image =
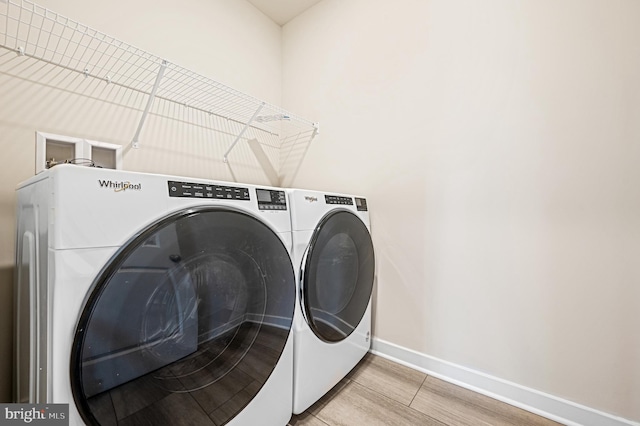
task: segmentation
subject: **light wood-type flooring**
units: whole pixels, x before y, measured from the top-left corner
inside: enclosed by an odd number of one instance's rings
[[[368,426],[381,425],[406,426],[427,425],[466,425],[471,426],[496,425],[558,425],[558,423],[488,397],[468,390],[369,353],[350,374],[303,414],[291,418],[289,426]]]

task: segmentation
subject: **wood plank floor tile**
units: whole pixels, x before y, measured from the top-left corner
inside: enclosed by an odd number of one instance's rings
[[[307,412],[297,415],[293,415],[287,426],[330,426],[325,423],[313,415]]]
[[[559,425],[557,423],[529,412],[441,380],[430,376],[425,381],[411,404],[411,407],[452,426],[472,426],[489,425],[493,426],[510,425],[534,425],[538,426]]]
[[[215,426],[212,421],[197,403],[189,394],[181,393],[174,393],[150,406],[131,415],[122,420],[117,423],[121,426],[154,426],[171,424],[177,426]],[[179,417],[174,414],[180,413]]]
[[[330,390],[326,394],[310,407],[305,411],[315,416],[334,398],[338,396],[347,385],[349,383],[349,379],[345,378]]]
[[[293,416],[288,426],[338,426],[385,425],[400,426],[404,425],[491,426],[551,426],[557,423],[529,412],[405,367],[380,357],[369,354],[337,385],[304,413],[298,416]]]
[[[434,391],[438,391],[443,393],[448,392],[457,395],[458,398],[464,399],[475,405],[497,413],[509,423],[506,424],[519,424],[549,426],[552,425],[560,425],[556,422],[519,408],[467,389],[455,385],[433,377],[428,377],[427,383]]]
[[[127,417],[136,412],[150,406],[160,400],[170,395],[170,391],[161,387],[153,377],[153,374],[148,374],[119,386],[109,391],[110,392],[113,405],[118,420]]]
[[[426,377],[426,374],[375,355],[367,354],[363,360],[347,376],[349,379],[399,402],[408,406],[416,395]]]
[[[118,423],[115,410],[112,401],[110,392],[103,392],[87,400],[92,413],[99,422],[101,426],[117,426]]]
[[[359,426],[364,425],[371,426],[384,425],[405,426],[426,425],[443,426],[441,423],[426,415],[378,393],[354,381],[350,381],[331,399],[317,412],[316,417],[331,426]]]

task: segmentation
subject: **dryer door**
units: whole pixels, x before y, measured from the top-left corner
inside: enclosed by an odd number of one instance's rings
[[[257,394],[268,379],[279,360],[290,332],[295,302],[295,278],[289,254],[278,235],[256,218],[239,211],[207,208],[186,210],[166,218],[144,230],[119,251],[97,277],[87,300],[76,331],[71,361],[72,388],[76,405],[87,424],[225,424],[240,412]]]
[[[350,211],[336,211],[324,217],[316,228],[303,262],[301,301],[305,318],[313,332],[321,339],[327,342],[338,342],[349,336],[356,328],[365,314],[372,292],[374,273],[374,253],[370,234],[362,221]]]

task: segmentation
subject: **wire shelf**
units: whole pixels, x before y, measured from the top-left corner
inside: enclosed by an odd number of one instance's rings
[[[292,143],[311,142],[319,130],[317,124],[292,114],[279,107],[269,104],[133,46],[45,8],[26,0],[0,0],[0,47],[13,51],[18,55],[37,59],[61,68],[144,94],[149,96],[149,106],[156,99],[172,102],[238,124],[235,144],[240,139],[256,138],[271,141],[275,138],[280,148],[289,149]],[[144,115],[140,124],[140,129],[144,122]],[[247,129],[252,130],[243,137]]]

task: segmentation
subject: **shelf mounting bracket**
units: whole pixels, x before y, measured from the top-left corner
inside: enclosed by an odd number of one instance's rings
[[[266,102],[262,102],[257,109],[253,115],[249,120],[244,126],[240,133],[236,137],[236,138],[224,155],[223,158],[224,163],[228,163],[228,156],[235,146],[239,141],[245,132],[251,124],[256,118],[264,106]]]
[[[139,137],[149,112],[154,100],[161,81],[163,77],[167,64],[167,60],[162,60],[156,78],[155,82],[148,99],[146,106],[144,110],[135,134],[132,140],[131,144],[134,149],[139,148]]]
[[[314,139],[320,132],[320,124],[321,123],[317,122],[312,123],[313,129],[312,133],[305,145],[305,147],[296,168],[290,176],[287,186],[293,182],[299,171],[304,159],[305,158],[311,144]],[[285,187],[285,180],[286,176],[281,176],[280,180],[279,185],[273,185],[276,186],[281,186]]]

